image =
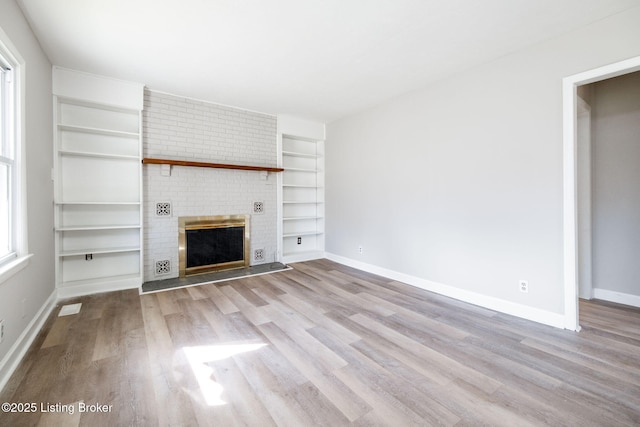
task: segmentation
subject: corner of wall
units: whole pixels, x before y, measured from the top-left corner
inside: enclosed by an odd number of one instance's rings
[[[0,392],[5,386],[16,369],[24,356],[42,328],[55,307],[57,303],[57,291],[54,290],[14,343],[0,363]]]

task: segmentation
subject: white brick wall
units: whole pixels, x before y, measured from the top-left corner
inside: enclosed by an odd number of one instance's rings
[[[145,165],[143,169],[144,191],[144,281],[178,277],[178,216],[245,214],[251,215],[251,265],[275,261],[277,244],[277,198],[276,175],[261,172],[172,166],[170,176],[163,175],[161,165]],[[276,117],[146,90],[143,117],[143,157],[150,157],[232,164],[277,166]],[[171,274],[155,275],[155,262],[168,259],[171,263]],[[156,203],[171,202],[172,212],[170,217],[156,216]],[[253,214],[253,202],[264,202],[264,214]],[[264,260],[255,262],[253,256],[255,249],[264,249]]]

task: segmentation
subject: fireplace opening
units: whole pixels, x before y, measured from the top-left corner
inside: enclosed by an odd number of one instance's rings
[[[180,277],[184,277],[197,274],[230,269],[249,267],[249,221],[246,215],[226,215],[218,216],[179,217],[179,264]]]

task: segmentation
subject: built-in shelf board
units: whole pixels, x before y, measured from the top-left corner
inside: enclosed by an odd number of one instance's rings
[[[308,158],[315,159],[319,157],[321,157],[317,154],[309,154],[296,152],[290,151],[283,151],[282,154],[287,156],[303,158]]]
[[[66,257],[83,255],[106,254],[113,253],[132,252],[136,252],[140,250],[140,246],[133,246],[131,247],[125,247],[103,248],[85,248],[73,250],[68,250],[60,251],[59,255],[62,257]]]
[[[140,205],[140,202],[128,202],[106,201],[63,201],[61,202],[55,202],[56,205]]]
[[[139,156],[128,155],[112,154],[101,153],[89,152],[76,151],[68,150],[58,150],[61,155],[81,157],[107,158],[113,159],[130,160],[138,160]]]
[[[133,229],[138,229],[142,227],[139,225],[107,225],[103,226],[64,226],[56,228],[56,231],[89,231],[110,230]]]
[[[284,239],[285,238],[292,238],[304,236],[319,235],[323,233],[320,231],[300,231],[302,232],[289,233],[283,234]]]
[[[288,171],[297,172],[314,173],[314,174],[318,172],[316,169],[300,168],[293,168],[289,167],[284,170]]]
[[[314,189],[323,188],[318,186],[310,184],[308,185],[289,184],[283,184],[283,187],[290,188],[303,188]]]
[[[323,217],[321,216],[298,216],[296,217],[285,217],[284,216],[283,221],[295,221],[312,220],[323,219]]]
[[[211,168],[228,169],[251,171],[276,172],[281,172],[285,169],[275,167],[243,165],[227,164],[203,162],[189,161],[165,159],[149,158],[142,158],[142,164],[164,164],[174,166],[199,167]]]
[[[302,201],[288,200],[290,201],[283,201],[283,204],[321,204],[322,202],[314,200]]]
[[[124,137],[136,139],[140,136],[137,132],[131,132],[98,128],[82,126],[71,125],[67,125],[59,124],[58,129],[66,131],[95,134],[110,136]]]

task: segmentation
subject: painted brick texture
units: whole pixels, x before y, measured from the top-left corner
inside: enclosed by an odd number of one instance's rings
[[[183,216],[228,215],[242,214],[251,216],[250,255],[252,265],[275,261],[277,245],[277,180],[275,175],[260,172],[173,166],[167,174],[167,166],[145,165],[143,169],[144,197],[144,281],[159,280],[178,276],[178,217]],[[143,117],[143,156],[183,160],[250,165],[277,166],[276,117],[272,116],[146,90]],[[156,216],[156,203],[171,202],[171,216]],[[171,268],[169,274],[156,274],[156,261],[170,260]],[[263,213],[253,214],[253,202],[263,202]],[[254,260],[254,251],[264,249],[264,260]]]

